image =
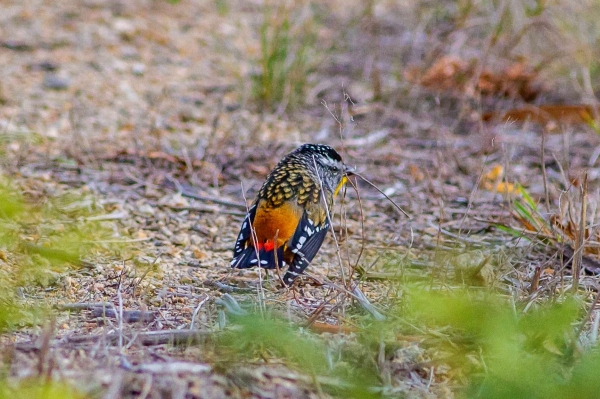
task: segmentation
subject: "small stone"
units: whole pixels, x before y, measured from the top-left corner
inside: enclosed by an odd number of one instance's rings
[[[137,49],[133,46],[123,46],[120,51],[122,58],[129,59],[139,59],[139,53]]]
[[[166,227],[164,226],[163,225],[160,229],[160,233],[161,233],[165,236],[163,237],[157,236],[157,238],[162,239],[166,239],[174,235],[174,233]]]
[[[136,28],[134,24],[131,20],[123,18],[117,18],[113,24],[113,29],[124,39],[130,40],[134,35],[136,31]]]
[[[135,75],[140,76],[144,74],[146,68],[144,64],[142,63],[134,63],[132,67],[132,71]]]
[[[198,245],[203,241],[202,237],[196,234],[191,234],[190,236],[190,240],[192,244],[197,246]]]
[[[138,211],[145,214],[150,215],[154,215],[155,213],[155,208],[148,204],[144,204],[140,206],[139,205]]]
[[[105,287],[104,284],[100,283],[95,283],[93,287],[96,292],[103,292]]]
[[[51,72],[55,71],[59,68],[59,64],[55,62],[47,60],[48,61],[37,62],[39,63],[34,63],[29,65],[28,68],[32,70],[38,70],[47,72]]]
[[[180,245],[185,246],[189,245],[190,241],[189,235],[187,234],[176,234],[171,237],[171,242],[176,245]]]
[[[49,89],[56,90],[65,90],[69,88],[70,84],[70,79],[56,75],[52,74],[48,74],[44,77],[44,81],[43,83],[44,87]]]

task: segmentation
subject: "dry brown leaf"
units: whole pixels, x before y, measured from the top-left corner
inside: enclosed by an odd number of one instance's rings
[[[594,116],[600,112],[600,108],[595,109],[591,106],[578,104],[580,105],[553,105],[531,106],[500,112],[490,112],[486,113],[482,116],[482,120],[488,122],[500,120],[505,122],[510,121],[524,122],[529,120],[547,126],[549,131],[554,131],[556,126],[555,123],[572,124],[589,124],[595,120]]]
[[[516,62],[499,71],[495,71],[485,68],[480,71],[476,62],[467,62],[455,56],[446,55],[440,58],[428,69],[422,73],[418,68],[410,68],[405,75],[406,79],[433,90],[444,91],[453,91],[473,96],[479,94],[486,96],[498,96],[521,99],[525,101],[533,101],[542,90],[542,86],[537,80],[537,73],[527,66],[525,61]],[[472,78],[478,73],[477,79]]]
[[[409,173],[410,175],[414,180],[416,182],[422,181],[425,177],[425,176],[424,172],[416,165],[413,164],[409,165]]]
[[[344,334],[349,334],[358,331],[355,327],[340,325],[335,325],[318,321],[311,324],[310,327],[311,330],[318,333]]]

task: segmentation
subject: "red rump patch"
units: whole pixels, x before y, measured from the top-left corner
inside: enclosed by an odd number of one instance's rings
[[[274,240],[268,240],[263,243],[259,243],[258,245],[258,249],[261,250],[268,251],[266,252],[273,251],[275,247],[275,245]]]

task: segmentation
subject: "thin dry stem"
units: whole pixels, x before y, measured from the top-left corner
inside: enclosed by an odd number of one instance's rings
[[[258,249],[256,245],[254,245],[255,250],[257,259],[257,263],[259,268],[259,283],[257,286],[257,292],[259,304],[259,308],[261,309],[261,313],[265,314],[266,310],[266,305],[264,300],[265,298],[264,293],[262,275],[261,268],[261,262],[259,253]],[[252,242],[257,244],[258,240],[257,237],[256,232],[252,223],[249,224],[251,231]],[[245,193],[244,187],[242,182],[241,184],[242,192],[243,199],[245,204],[247,204],[247,199]],[[246,212],[249,213],[250,209],[249,210],[248,206]]]
[[[579,231],[576,242],[574,259],[573,260],[573,292],[576,292],[578,289],[582,262],[584,241],[585,237],[586,225],[587,201],[587,174],[585,172],[582,186],[581,187],[581,214],[580,218]]]
[[[374,188],[381,194],[398,210],[405,216],[408,218],[412,217],[406,212],[393,200],[386,194],[373,183],[360,174],[356,172],[352,172],[352,175],[356,176],[360,178],[365,182]]]

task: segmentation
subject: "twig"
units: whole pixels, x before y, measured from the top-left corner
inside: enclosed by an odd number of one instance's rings
[[[247,213],[234,210],[220,209],[215,207],[201,206],[168,206],[168,208],[174,211],[182,211],[203,212],[210,213],[227,214],[237,216],[245,216]]]
[[[229,294],[225,294],[220,298],[215,299],[215,304],[222,305],[225,307],[228,312],[237,315],[245,315],[248,313],[243,309],[242,309],[237,301]]]
[[[595,298],[584,318],[581,322],[573,338],[573,340],[567,351],[566,356],[571,359],[575,352],[579,338],[581,335],[585,326],[589,320],[596,306],[600,300],[600,289],[597,293]]]
[[[45,377],[49,381],[51,376],[52,366],[52,360],[50,356],[50,342],[54,334],[55,321],[54,317],[46,322],[41,334],[40,339],[40,347],[37,366],[38,377]]]
[[[119,341],[118,339],[119,352],[120,356],[124,356],[123,353],[123,303],[121,291],[121,284],[120,281],[117,287],[117,295],[119,304],[118,309],[118,333]]]
[[[357,195],[357,199],[359,204],[360,213],[361,233],[361,246],[358,254],[356,260],[355,264],[353,268],[352,275],[353,275],[355,271],[359,268],[359,263],[364,251],[366,247],[365,223],[364,213],[362,201],[358,189],[358,185],[353,182],[348,180],[355,191]]]
[[[209,365],[179,361],[173,361],[165,363],[161,362],[142,364],[134,368],[134,371],[143,373],[162,374],[171,374],[175,375],[181,373],[189,373],[196,374],[209,372],[213,369]]]
[[[201,301],[200,302],[193,312],[192,319],[190,323],[190,330],[193,330],[194,328],[196,318],[198,313],[200,309],[210,298],[207,294],[206,297]]]
[[[313,154],[313,161],[315,169],[317,172],[317,176],[319,181],[322,200],[326,209],[326,216],[331,229],[334,240],[336,247],[336,252],[338,259],[342,275],[342,281],[345,286],[346,284],[346,279],[344,271],[343,262],[341,255],[341,251],[337,237],[333,228],[333,221],[332,221],[329,207],[327,203],[327,199],[325,196],[325,192],[322,177],[319,172],[319,169],[317,165],[315,156]]]
[[[263,315],[266,311],[266,306],[264,302],[265,298],[263,288],[262,273],[261,269],[262,267],[262,263],[260,257],[260,252],[258,246],[258,240],[255,228],[252,220],[248,220],[251,232],[252,245],[254,246],[256,256],[257,260],[257,264],[259,267],[258,273],[259,279],[259,283],[257,287],[257,291],[259,306]],[[247,205],[247,200],[244,189],[243,182],[240,181],[241,188],[244,201]],[[250,208],[246,205],[245,207],[247,215],[250,211]],[[237,306],[237,302],[231,297],[235,303]],[[258,204],[254,205],[258,207]]]
[[[546,128],[542,129],[541,152],[541,159],[542,175],[543,179],[544,189],[546,204],[546,208],[549,213],[550,210],[550,204],[548,187],[547,182],[547,177],[545,163],[545,150],[546,132]]]
[[[151,322],[156,318],[156,314],[154,312],[135,310],[121,310],[120,315],[113,309],[109,309],[101,307],[96,307],[91,309],[93,317],[104,317],[115,318],[122,317],[123,322],[127,323],[146,322],[146,323]]]
[[[216,334],[212,331],[188,330],[161,330],[159,331],[152,331],[139,333],[136,339],[142,346],[151,346],[167,344],[179,345],[180,344],[191,344],[201,342],[204,338]],[[111,345],[118,344],[120,337],[118,331],[104,335],[95,335],[85,334],[68,336],[58,340],[50,347],[63,346],[70,346],[74,344],[83,344],[92,343],[104,340],[107,344]],[[28,341],[15,344],[15,349],[22,351],[40,351],[40,346],[34,341]]]
[[[209,280],[205,280],[203,283],[204,286],[211,286],[219,290],[220,291],[228,293],[249,293],[255,290],[251,288],[241,288],[222,283],[217,281]]]
[[[387,318],[377,310],[370,302],[365,296],[359,288],[358,285],[355,285],[352,290],[352,294],[360,305],[373,316],[376,321],[382,321]]]
[[[489,156],[486,156],[483,162],[483,165],[477,179],[477,181],[472,190],[469,196],[468,201],[466,212],[465,212],[463,217],[460,222],[458,236],[460,237],[462,233],[462,227],[464,223],[468,216],[468,214],[471,209],[473,205],[473,200],[476,193],[481,183],[484,173],[485,165]]]
[[[577,292],[579,284],[581,265],[582,261],[586,221],[587,201],[587,171],[584,175],[583,183],[581,187],[581,211],[579,231],[576,242],[575,251],[575,257],[573,261],[573,286],[572,288],[573,292]]]
[[[405,216],[409,218],[411,217],[408,213],[404,211],[401,207],[386,194],[373,183],[361,175],[356,172],[352,172],[353,175],[359,177],[368,184],[374,188],[381,194],[389,201],[393,204],[394,207],[398,210]]]
[[[243,210],[247,209],[247,205],[215,197],[209,196],[196,194],[191,191],[186,187],[182,186],[176,179],[168,177],[169,181],[172,185],[172,187],[166,182],[162,185],[168,188],[174,188],[181,193],[182,196],[189,198],[195,199],[201,201],[213,202],[213,203],[229,207],[236,208]]]
[[[112,303],[104,302],[97,303],[71,303],[59,305],[56,305],[56,308],[60,310],[93,310],[99,308],[114,308],[114,305]]]

